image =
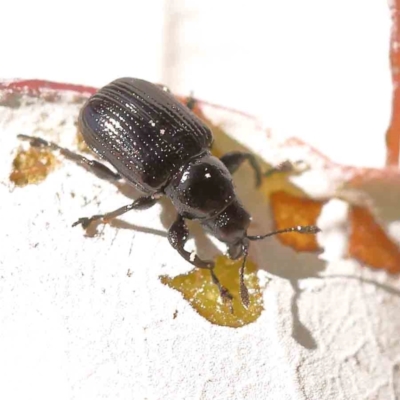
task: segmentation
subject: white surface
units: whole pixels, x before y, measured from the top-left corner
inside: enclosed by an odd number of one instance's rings
[[[340,0],[334,1],[308,0],[222,1],[208,0],[192,2],[182,0],[114,1],[110,3],[76,0],[66,2],[15,0],[2,4],[2,22],[0,26],[2,41],[2,59],[0,65],[0,78],[38,78],[100,86],[120,76],[132,76],[163,82],[182,94],[188,94],[192,89],[199,98],[258,115],[276,135],[302,137],[339,162],[358,165],[382,166],[385,158],[384,136],[389,122],[391,102],[391,78],[389,68],[390,11],[387,2],[379,0]],[[359,152],[360,139],[364,145]]]
[[[264,311],[256,322],[239,329],[225,328],[211,324],[196,313],[177,292],[159,283],[159,275],[176,275],[189,270],[190,266],[171,248],[163,234],[173,219],[173,213],[158,205],[147,211],[127,214],[121,219],[134,225],[126,230],[106,225],[97,237],[85,239],[83,230],[70,226],[78,217],[112,209],[130,201],[112,185],[66,161],[41,184],[15,189],[8,180],[12,159],[18,145],[17,133],[30,133],[51,138],[71,148],[76,130],[74,123],[79,106],[67,97],[62,102],[46,103],[31,100],[20,108],[0,107],[0,198],[1,242],[0,273],[0,398],[12,400],[29,398],[52,399],[236,399],[301,400],[394,399],[400,396],[400,351],[399,330],[400,284],[397,278],[360,267],[356,261],[343,259],[343,242],[347,239],[346,209],[340,201],[332,201],[326,206],[319,222],[325,231],[319,238],[325,250],[324,261],[313,254],[297,254],[274,239],[251,245],[251,256],[261,268],[260,279],[272,278],[264,292]],[[240,196],[253,215],[257,230],[264,232],[271,229],[264,198],[255,191],[244,167],[236,179]],[[247,144],[270,161],[275,162],[289,154],[276,152],[253,121],[230,114],[229,123],[234,136],[244,128],[250,133]],[[308,160],[312,168],[334,188],[336,181],[318,167],[318,160],[309,155]],[[224,120],[228,114],[207,108],[207,112],[217,120]],[[149,229],[160,231],[158,235],[146,233]],[[212,246],[199,249],[208,254]],[[133,276],[126,276],[129,268]]]

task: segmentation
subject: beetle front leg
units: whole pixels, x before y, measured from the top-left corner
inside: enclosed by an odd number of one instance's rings
[[[254,171],[256,179],[256,187],[260,186],[261,182],[262,173],[259,165],[254,155],[250,153],[241,152],[237,151],[238,152],[231,152],[224,155],[220,159],[225,165],[232,175],[241,165],[244,161],[248,160],[251,166]]]
[[[142,210],[147,209],[154,205],[158,200],[158,198],[154,196],[147,196],[145,197],[141,197],[136,200],[132,203],[128,205],[119,208],[111,212],[104,214],[99,215],[95,215],[89,218],[85,217],[81,218],[71,226],[74,227],[81,224],[84,229],[88,228],[91,223],[98,220],[102,220],[103,224],[129,211],[134,210]]]
[[[214,269],[215,265],[213,261],[205,261],[201,259],[196,255],[193,255],[184,249],[184,246],[187,241],[189,236],[189,232],[187,227],[182,216],[179,215],[168,231],[168,239],[173,248],[178,251],[181,256],[187,261],[193,265],[198,268],[207,269],[210,271],[213,283],[218,287],[221,297],[224,302],[231,301],[233,298],[228,289],[223,286],[215,274]]]
[[[85,167],[101,179],[104,179],[110,181],[118,181],[122,177],[101,163],[95,160],[90,160],[85,157],[60,146],[53,142],[48,141],[41,138],[25,135],[19,134],[18,138],[29,141],[32,147],[46,147],[50,149],[55,151],[59,151],[63,156]]]
[[[269,177],[277,173],[285,173],[294,171],[296,168],[296,164],[301,163],[299,162],[293,163],[288,160],[285,161],[277,165],[272,167],[265,172],[264,172],[263,176],[265,177]]]

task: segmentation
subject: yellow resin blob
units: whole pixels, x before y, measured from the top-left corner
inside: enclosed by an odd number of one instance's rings
[[[43,181],[54,168],[56,163],[56,159],[53,153],[49,150],[40,148],[31,147],[27,150],[19,150],[16,155],[13,161],[13,169],[10,175],[10,179],[16,186],[24,186],[30,184],[34,184]]]
[[[240,298],[239,285],[239,270],[242,260],[233,261],[223,256],[218,256],[215,261],[216,262],[215,273],[223,286],[229,290],[233,297],[232,304],[224,304],[220,297],[218,289],[211,279],[209,270],[194,268],[190,273],[172,278],[165,276],[161,276],[161,282],[166,285],[182,293],[184,297],[195,310],[202,316],[212,323],[217,325],[233,327],[240,327],[251,323],[257,320],[263,311],[263,300],[262,296],[264,287],[260,287],[260,283],[257,274],[257,266],[251,261],[247,259],[245,277],[245,282],[249,292],[250,303],[248,309],[243,306]]]

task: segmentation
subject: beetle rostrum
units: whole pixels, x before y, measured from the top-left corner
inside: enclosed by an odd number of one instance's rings
[[[94,221],[106,222],[131,210],[147,209],[156,203],[161,196],[168,196],[179,214],[167,233],[169,242],[185,260],[197,267],[209,269],[213,281],[218,287],[221,296],[224,302],[233,298],[228,290],[222,286],[214,272],[214,262],[203,260],[183,248],[190,234],[184,220],[198,220],[205,229],[227,245],[229,257],[233,259],[244,258],[240,270],[240,288],[242,303],[247,307],[249,303],[249,294],[244,282],[244,271],[250,241],[259,240],[279,233],[294,232],[311,235],[320,231],[317,226],[297,226],[257,236],[249,236],[247,232],[251,218],[236,195],[231,176],[246,159],[254,170],[257,187],[261,184],[262,172],[253,154],[241,152],[230,152],[219,159],[210,154],[213,138],[211,131],[190,109],[194,104],[193,99],[185,106],[163,87],[136,78],[121,78],[110,83],[89,98],[82,108],[79,116],[78,125],[85,141],[101,160],[105,160],[115,168],[116,173],[97,160],[92,160],[40,138],[20,135],[22,139],[29,140],[32,146],[42,146],[59,151],[66,157],[82,165],[99,177],[111,181],[124,180],[141,191],[144,195],[131,203],[111,212],[78,219],[72,226],[81,224],[85,229]],[[290,169],[290,163],[286,162],[264,173],[265,175]]]

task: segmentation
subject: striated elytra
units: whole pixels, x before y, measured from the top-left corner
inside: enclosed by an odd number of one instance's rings
[[[87,100],[80,113],[78,123],[85,142],[99,157],[112,165],[117,172],[113,171],[98,161],[88,159],[41,138],[19,135],[23,139],[29,140],[33,146],[46,146],[85,166],[98,177],[112,181],[123,179],[141,191],[144,195],[128,205],[108,213],[80,219],[72,225],[80,224],[86,229],[93,220],[107,221],[128,211],[150,208],[162,196],[169,197],[179,214],[167,233],[169,242],[185,260],[197,267],[209,269],[214,282],[217,286],[224,301],[233,299],[228,290],[222,286],[214,272],[214,262],[203,260],[184,249],[189,233],[184,219],[198,220],[205,229],[227,245],[229,257],[233,259],[244,257],[240,272],[240,287],[242,302],[247,307],[249,303],[248,291],[244,283],[244,271],[250,240],[257,240],[283,232],[316,233],[320,230],[314,226],[298,226],[257,236],[247,236],[251,217],[236,196],[231,176],[246,159],[254,170],[257,187],[261,182],[262,174],[253,154],[241,152],[231,152],[218,159],[210,153],[213,140],[211,131],[190,109],[194,104],[193,99],[186,105],[179,102],[166,88],[136,78],[120,78],[105,86]],[[283,170],[281,165],[266,173]],[[288,162],[283,168],[287,170]]]

